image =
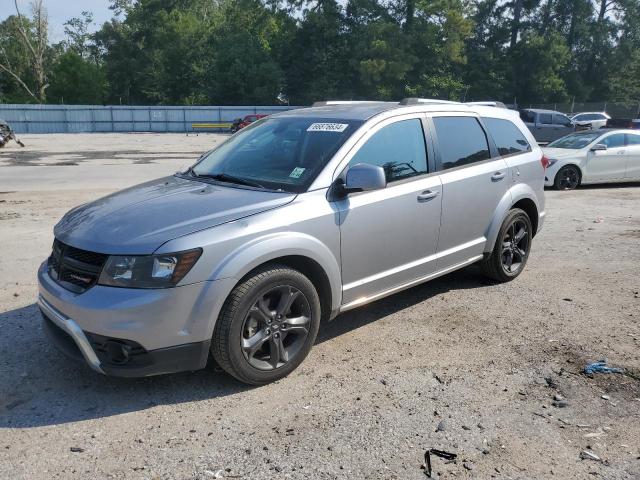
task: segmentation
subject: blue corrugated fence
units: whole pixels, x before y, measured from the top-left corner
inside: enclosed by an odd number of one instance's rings
[[[22,105],[0,104],[0,118],[9,122],[17,133],[68,133],[91,132],[189,132],[204,131],[204,128],[193,128],[192,124],[206,124],[231,123],[234,119],[251,114],[269,114],[301,107],[285,106],[122,106],[56,105]],[[206,128],[206,130],[222,130],[223,128]]]

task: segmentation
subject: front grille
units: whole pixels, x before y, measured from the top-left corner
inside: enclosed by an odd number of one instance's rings
[[[108,255],[83,250],[64,244],[56,239],[54,242],[51,255],[48,260],[49,274],[58,284],[71,291],[78,293],[82,293],[96,284]]]

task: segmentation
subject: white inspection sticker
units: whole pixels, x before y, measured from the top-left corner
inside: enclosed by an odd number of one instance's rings
[[[298,178],[304,173],[305,169],[306,168],[299,167],[297,167],[293,169],[289,176],[291,178]]]
[[[335,132],[339,133],[343,132],[350,125],[339,123],[313,123],[308,127],[307,131],[310,132],[316,131],[323,132]]]

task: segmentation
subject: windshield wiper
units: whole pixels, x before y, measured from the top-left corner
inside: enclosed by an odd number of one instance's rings
[[[232,183],[249,186],[257,188],[265,189],[267,188],[259,183],[250,180],[235,176],[224,173],[210,174],[201,174],[197,173],[192,169],[190,169],[189,172],[192,176],[199,178],[204,178],[216,180],[228,183]]]

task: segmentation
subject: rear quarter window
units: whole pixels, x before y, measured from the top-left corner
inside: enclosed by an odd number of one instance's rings
[[[509,120],[493,118],[483,118],[484,123],[488,131],[495,143],[501,156],[514,155],[531,151],[531,147],[523,134],[517,126]]]

